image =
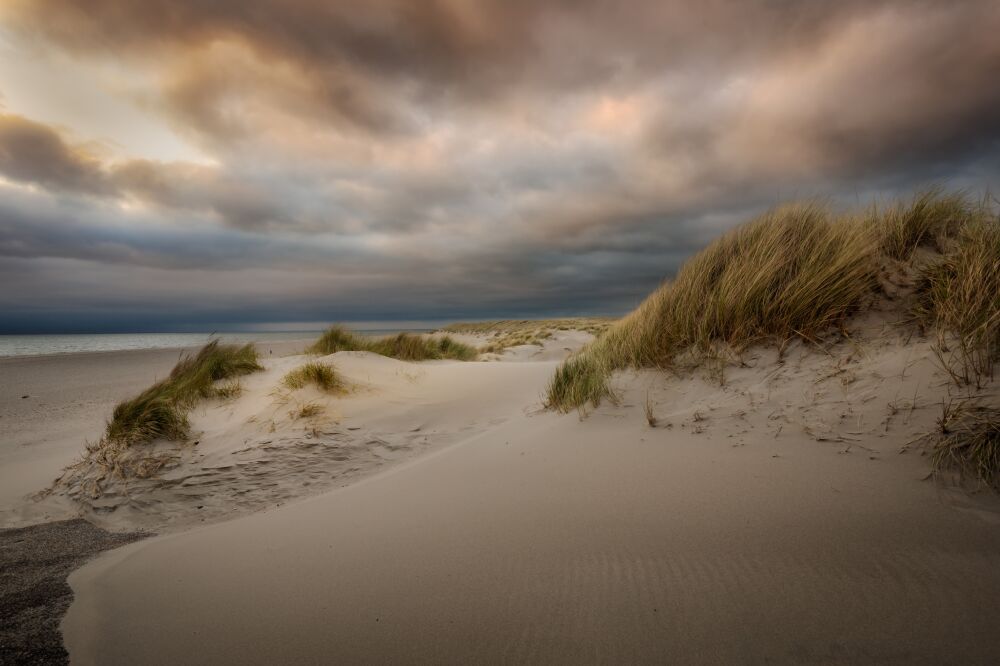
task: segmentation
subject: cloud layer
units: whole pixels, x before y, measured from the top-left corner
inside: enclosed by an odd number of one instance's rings
[[[5,281],[2,331],[98,328],[172,327],[206,321],[396,319],[623,312],[718,232],[782,199],[816,195],[851,202],[910,191],[932,180],[982,189],[996,182],[1000,164],[1000,7],[994,2],[653,2],[470,0],[340,2],[259,0],[236,2],[13,0],[0,9],[5,57],[50,63],[53,78],[68,60],[92,76],[95,90],[159,123],[203,159],[180,162],[122,149],[113,122],[89,137],[7,105],[0,117],[0,275]],[[7,89],[3,98],[27,100],[30,92]]]

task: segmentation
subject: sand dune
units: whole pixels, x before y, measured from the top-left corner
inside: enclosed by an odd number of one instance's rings
[[[8,526],[81,515],[105,529],[124,531],[143,529],[160,533],[257,511],[338,487],[423,453],[465,439],[501,423],[522,409],[534,386],[539,400],[546,380],[558,361],[593,338],[587,333],[567,330],[552,338],[546,346],[524,345],[493,356],[508,363],[405,362],[365,352],[342,352],[322,357],[294,355],[262,359],[265,371],[241,378],[242,393],[235,399],[206,401],[191,413],[191,442],[157,442],[134,449],[135,454],[165,460],[166,466],[153,476],[122,478],[87,460],[71,465],[49,490],[4,512]],[[345,384],[345,391],[330,394],[313,387],[291,390],[281,384],[285,373],[312,360],[333,366]],[[47,482],[59,472],[56,465],[34,459],[34,491],[43,485],[36,477],[43,469]],[[318,410],[316,415],[302,417],[299,413],[306,404]],[[84,442],[78,437],[72,449],[77,456]]]
[[[997,498],[966,493],[928,475],[929,464],[912,442],[932,425],[950,388],[925,340],[905,343],[875,323],[867,335],[824,352],[796,342],[780,362],[771,350],[748,356],[748,367],[730,370],[723,385],[712,375],[677,377],[651,372],[617,374],[623,404],[602,406],[586,416],[538,411],[538,400],[555,362],[406,364],[359,354],[338,354],[332,359],[348,378],[372,391],[332,400],[343,428],[355,423],[389,443],[418,427],[441,438],[402,453],[406,461],[390,467],[362,462],[373,473],[342,488],[239,519],[149,540],[111,553],[75,572],[70,580],[77,596],[63,626],[74,663],[270,663],[671,662],[730,663],[883,661],[893,663],[987,662],[999,651],[1000,539]],[[649,428],[644,412],[648,400],[658,425]]]

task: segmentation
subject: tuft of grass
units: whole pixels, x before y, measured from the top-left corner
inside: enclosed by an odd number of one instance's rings
[[[934,437],[931,457],[936,470],[957,469],[961,474],[970,476],[994,490],[1000,491],[1000,409],[980,406],[967,401],[958,405],[945,405],[942,416],[939,420],[940,433]]]
[[[342,326],[334,325],[324,332],[321,336],[307,351],[318,354],[327,355],[342,351],[368,351],[367,347],[370,341],[354,333]]]
[[[610,387],[605,369],[599,365],[594,355],[581,354],[570,358],[558,367],[548,386],[547,393],[547,404],[564,411],[590,403],[598,406],[603,399],[615,400],[616,396]]]
[[[945,193],[938,187],[932,187],[920,192],[908,204],[899,202],[880,213],[876,208],[871,211],[869,220],[877,229],[881,239],[880,250],[886,257],[907,262],[918,247],[927,246],[944,253],[948,239],[954,237],[964,224],[977,217],[979,213],[978,208],[970,204],[964,193]]]
[[[342,388],[342,384],[333,367],[326,364],[315,362],[309,362],[292,370],[285,375],[282,382],[286,387],[293,389],[300,389],[309,384],[313,384],[323,391],[332,392]]]
[[[242,393],[243,389],[242,385],[238,379],[234,379],[214,389],[214,394],[219,397],[225,399],[233,399],[239,397]]]
[[[939,333],[938,349],[945,366],[958,384],[975,384],[979,387],[992,378],[994,365],[1000,358],[1000,219],[978,219],[964,225],[958,234],[954,248],[939,261],[924,268],[918,288],[917,316],[925,326]]]
[[[221,345],[218,340],[212,340],[193,356],[183,357],[167,377],[131,399],[123,401],[115,407],[102,438],[86,447],[85,460],[94,463],[119,476],[144,478],[153,474],[175,457],[171,454],[146,453],[135,455],[129,454],[130,449],[157,439],[184,440],[188,438],[190,425],[186,414],[198,401],[213,397],[233,398],[242,390],[237,378],[261,369],[254,346]],[[221,386],[215,384],[224,380],[231,380]],[[94,490],[99,494],[99,482]]]
[[[988,220],[986,204],[972,205],[965,196],[932,189],[918,195],[911,203],[892,206],[886,210],[836,216],[817,203],[787,205],[768,212],[716,240],[682,266],[673,282],[664,283],[633,311],[568,360],[557,371],[549,386],[547,405],[563,412],[614,395],[609,383],[612,372],[629,367],[671,367],[682,355],[697,361],[737,356],[750,345],[772,342],[782,346],[793,337],[814,341],[827,330],[840,328],[877,295],[879,266],[888,259],[910,261],[916,248],[926,245],[946,252],[944,262],[927,275],[925,319],[959,334],[974,348],[995,350],[1000,323],[996,305],[999,289],[983,289],[983,285],[997,285],[1000,257],[996,220]]]
[[[108,423],[103,441],[119,446],[128,447],[161,438],[175,440],[186,439],[189,427],[186,413],[197,401],[221,394],[229,389],[215,387],[216,382],[241,376],[262,369],[258,362],[256,349],[251,345],[221,345],[217,339],[206,344],[196,355],[183,357],[166,379],[153,385],[134,398],[119,403],[115,408],[111,419]]]
[[[330,354],[342,351],[366,351],[402,360],[417,361],[443,359],[450,359],[467,361],[476,359],[478,353],[474,348],[459,342],[448,336],[424,336],[406,333],[380,338],[369,338],[355,334],[340,326],[333,326],[322,335],[308,350],[313,353]]]
[[[301,419],[311,418],[320,415],[323,411],[323,407],[319,404],[312,401],[301,406],[296,410],[291,413],[292,418]]]

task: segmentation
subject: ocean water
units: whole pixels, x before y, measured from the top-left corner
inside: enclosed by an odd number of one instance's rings
[[[226,342],[239,343],[254,342],[259,343],[313,339],[319,336],[321,331],[308,331],[254,332],[198,333],[137,333],[26,335],[0,335],[0,357],[88,352],[173,348],[199,346],[204,344],[214,337]],[[368,335],[384,335],[396,333],[401,329],[374,330],[357,330],[357,332]],[[406,329],[415,331],[427,329]]]

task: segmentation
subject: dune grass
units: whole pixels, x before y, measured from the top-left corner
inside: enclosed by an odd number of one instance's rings
[[[334,326],[329,329],[309,348],[308,352],[325,355],[343,351],[366,351],[402,360],[413,361],[448,359],[467,361],[476,359],[478,353],[474,348],[459,342],[448,336],[424,336],[405,333],[379,338],[370,338],[356,334],[340,326]]]
[[[298,407],[290,412],[291,419],[309,419],[321,415],[324,411],[323,405],[313,402],[309,402]]]
[[[945,406],[943,414],[939,421],[940,431],[933,437],[931,453],[933,463],[936,470],[957,469],[964,477],[971,477],[994,490],[1000,491],[1000,409],[981,406],[969,401]]]
[[[566,362],[557,371],[548,385],[547,406],[563,412],[615,396],[608,382],[613,371],[626,368],[671,367],[682,354],[696,359],[736,357],[750,345],[771,342],[781,345],[795,337],[811,340],[826,331],[840,327],[878,294],[878,270],[885,261],[909,262],[918,246],[944,253],[942,262],[927,265],[923,318],[969,338],[972,345],[991,339],[997,319],[996,289],[982,289],[982,284],[997,284],[994,246],[983,239],[997,235],[997,221],[985,204],[972,204],[966,196],[933,189],[920,194],[907,204],[898,203],[882,211],[874,207],[860,214],[833,215],[827,207],[815,203],[784,205],[721,237],[683,265],[674,280],[655,290],[639,307]],[[960,307],[962,314],[949,312]]]
[[[343,385],[332,366],[317,362],[309,362],[290,371],[284,376],[282,382],[289,389],[300,389],[311,383],[322,391],[331,392],[341,389]]]
[[[978,215],[977,207],[962,193],[947,193],[936,187],[918,193],[910,203],[896,202],[883,212],[874,207],[869,214],[869,220],[880,239],[880,250],[883,255],[899,261],[909,261],[917,247],[928,246],[939,252],[944,252],[950,239],[956,235],[965,222]]]
[[[183,440],[188,439],[190,426],[187,413],[198,401],[214,397],[231,398],[237,397],[242,390],[237,378],[262,369],[258,362],[257,350],[251,345],[223,345],[213,339],[195,354],[182,357],[167,378],[153,385],[138,395],[117,405],[101,439],[87,446],[85,461],[95,463],[119,476],[146,477],[159,469],[170,456],[156,455],[124,455],[131,449],[158,439]],[[219,386],[215,385],[222,380],[231,380]]]
[[[241,376],[262,369],[257,360],[257,352],[252,345],[221,345],[218,340],[213,340],[200,349],[194,356],[186,356],[180,360],[166,379],[155,384],[138,395],[117,405],[106,428],[105,440],[130,446],[161,438],[178,440],[186,438],[188,430],[187,412],[198,400],[231,393],[232,388],[228,385],[216,389],[215,382]]]
[[[1000,359],[1000,221],[980,219],[967,224],[959,230],[953,248],[939,261],[924,269],[918,291],[919,302],[916,311],[922,322],[939,335],[938,349],[944,365],[958,384],[982,386],[985,382],[993,379],[994,364]]]

